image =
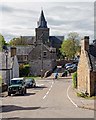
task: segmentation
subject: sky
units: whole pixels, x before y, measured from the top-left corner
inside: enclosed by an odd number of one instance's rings
[[[27,0],[27,2],[24,2],[24,0],[18,0],[15,2],[10,1],[12,0],[7,1],[5,0],[2,2],[0,2],[0,32],[4,37],[6,41],[12,40],[11,39],[14,37],[25,36],[35,36],[35,29],[37,26],[37,21],[39,20],[41,9],[43,9],[44,13],[48,26],[50,29],[50,35],[63,36],[67,37],[68,33],[72,32],[76,32],[82,37],[87,35],[91,37],[90,38],[91,42],[94,38],[94,2],[61,2],[57,2],[53,0],[53,2],[45,2],[42,0],[42,2]]]

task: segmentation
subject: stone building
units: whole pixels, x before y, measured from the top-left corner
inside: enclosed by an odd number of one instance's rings
[[[19,64],[24,64],[29,63],[30,65],[30,74],[33,75],[37,76],[38,75],[44,75],[44,73],[55,68],[56,64],[56,58],[60,47],[64,39],[64,36],[50,36],[50,28],[48,28],[47,23],[47,22],[44,15],[43,11],[42,9],[41,14],[39,20],[37,23],[37,28],[35,28],[35,36],[21,36],[21,41],[26,43],[26,45],[22,46],[16,46],[17,50],[17,56]]]
[[[31,51],[34,47],[35,46],[28,46],[30,45],[26,46],[22,46],[18,45],[20,46],[16,46],[16,50],[17,48],[16,52],[19,64],[28,64],[29,63],[28,60],[28,56]]]
[[[35,36],[22,36],[20,37],[23,43],[27,43],[26,44],[25,46],[16,46],[17,50],[17,56],[19,64],[24,63],[28,63],[28,55],[33,48],[38,44],[41,44],[41,39],[44,39],[42,40],[43,44],[44,44],[50,48],[51,46],[51,48],[55,48],[56,50],[56,55],[58,55],[59,48],[60,48],[62,43],[64,39],[64,36],[50,36],[50,28],[47,27],[47,22],[44,15],[43,11],[42,9],[41,14],[39,20],[37,23],[37,28],[35,28]]]
[[[33,48],[29,54],[28,59],[29,57],[30,70],[30,74],[32,75],[36,75],[34,76],[40,75],[44,76],[44,73],[55,68],[56,64],[56,48],[52,48],[54,47],[50,46],[49,35],[49,30],[51,30],[47,27],[47,23],[44,16],[43,12],[42,10],[41,15],[39,21],[37,22],[38,24],[37,28],[35,29],[36,35],[35,47]]]
[[[80,42],[82,42],[81,45],[81,51],[80,60],[78,66],[77,75],[78,75],[77,79],[77,83],[78,89],[80,92],[86,93],[90,96],[95,95],[96,93],[96,40],[93,41],[93,44],[89,45],[89,37],[87,36],[85,36],[83,40]]]

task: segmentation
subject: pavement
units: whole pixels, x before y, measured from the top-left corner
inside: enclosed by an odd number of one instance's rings
[[[96,108],[94,102],[95,104],[95,100],[92,98],[88,98],[78,97],[77,94],[78,91],[75,89],[74,90],[70,84],[70,86],[68,92],[68,94],[73,103],[76,103],[74,104],[78,106],[77,107],[91,110],[95,110],[96,112]]]

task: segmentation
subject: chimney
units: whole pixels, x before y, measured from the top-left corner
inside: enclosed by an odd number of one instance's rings
[[[11,57],[14,57],[16,54],[16,47],[11,47]]]
[[[89,49],[89,36],[84,36],[84,39],[82,41],[82,49],[88,51]]]

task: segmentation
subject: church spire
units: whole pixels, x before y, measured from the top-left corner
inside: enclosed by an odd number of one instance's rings
[[[47,23],[45,19],[43,10],[41,10],[41,14],[38,22],[38,28],[47,28]]]

